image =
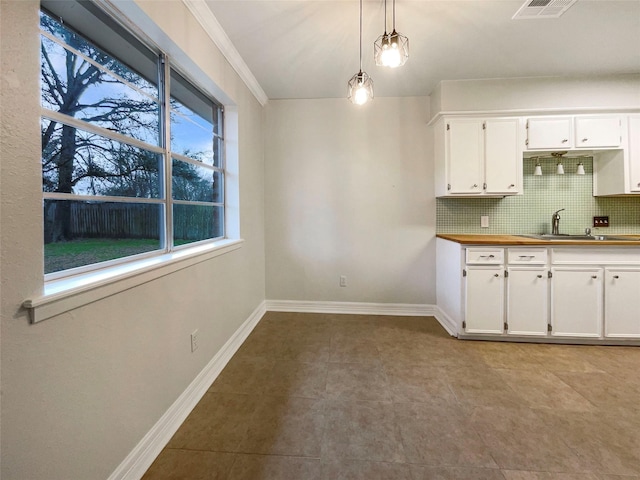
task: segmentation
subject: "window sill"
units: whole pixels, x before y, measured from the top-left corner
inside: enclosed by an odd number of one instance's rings
[[[182,250],[98,271],[63,279],[46,282],[44,286],[44,294],[26,299],[23,303],[23,307],[29,310],[31,322],[36,323],[101,299],[118,293],[224,254],[239,249],[245,241],[241,239],[226,239],[209,244]]]

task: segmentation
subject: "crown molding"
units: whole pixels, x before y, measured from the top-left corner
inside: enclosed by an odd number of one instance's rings
[[[224,30],[207,4],[205,0],[182,0],[187,7],[228,61],[261,105],[265,106],[268,101],[268,97],[249,68],[240,55]]]

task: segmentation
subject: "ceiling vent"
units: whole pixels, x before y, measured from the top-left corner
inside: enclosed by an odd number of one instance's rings
[[[578,0],[526,0],[524,4],[520,8],[512,18],[513,19],[529,19],[552,18],[558,18]]]

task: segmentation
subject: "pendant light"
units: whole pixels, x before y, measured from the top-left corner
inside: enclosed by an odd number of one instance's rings
[[[567,152],[568,151],[563,151],[561,152],[552,152],[552,157],[553,157],[558,159],[556,167],[556,174],[560,175],[564,175],[564,167],[562,161],[562,156],[566,154]]]
[[[536,162],[534,171],[533,175],[536,176],[542,176],[542,170],[539,158],[537,156],[536,158]]]
[[[373,81],[367,73],[362,71],[362,0],[360,0],[360,10],[359,51],[360,67],[359,72],[350,79],[348,83],[348,99],[353,103],[357,105],[362,105],[373,99]]]
[[[583,162],[580,160],[577,165],[576,175],[585,175],[585,171]]]
[[[393,0],[393,31],[388,35],[386,31],[386,25],[387,21],[386,16],[386,0],[384,1],[385,17],[384,33],[374,42],[374,57],[377,65],[393,68],[404,65],[408,59],[409,53],[408,49],[409,47],[407,37],[397,32],[395,28],[395,0]]]

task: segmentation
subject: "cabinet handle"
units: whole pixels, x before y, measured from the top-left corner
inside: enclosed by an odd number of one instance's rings
[[[473,188],[477,188],[478,186],[478,184],[474,184],[473,187]]]
[[[543,275],[537,275],[537,278],[543,278]]]
[[[519,255],[519,258],[535,258],[535,255]]]
[[[494,277],[499,277],[499,275],[497,272],[495,275],[494,273]]]
[[[584,138],[583,137],[582,142],[584,142],[588,141],[588,138]]]
[[[514,188],[515,186],[515,184],[510,184],[508,188]]]
[[[614,275],[613,278],[615,279],[619,279],[619,276],[618,275]]]
[[[595,279],[599,278],[596,276],[598,275],[594,275],[590,278]]]
[[[496,257],[492,254],[488,255],[480,255],[479,258],[494,258]]]
[[[568,141],[568,139],[563,139],[561,143],[567,143]]]

